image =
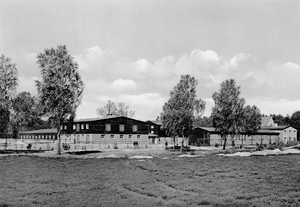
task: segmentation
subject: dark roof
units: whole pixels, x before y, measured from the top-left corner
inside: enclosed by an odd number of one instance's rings
[[[95,121],[106,120],[120,118],[124,118],[134,120],[141,122],[145,122],[143,121],[131,118],[124,116],[111,116],[113,117],[108,117],[94,118],[78,119],[77,119],[73,121],[74,123],[81,122],[88,122]]]
[[[33,134],[48,133],[57,133],[57,129],[39,129],[41,130],[36,130],[23,132],[19,132],[19,134]]]
[[[262,127],[262,129],[275,130],[283,130],[291,126],[287,125],[279,125],[281,126],[277,126],[271,127],[272,126],[268,127]]]
[[[215,128],[213,127],[197,127],[192,130],[194,130],[198,128],[209,132],[216,132]]]
[[[253,134],[269,135],[278,135],[279,133],[280,132],[271,131],[273,130],[263,129],[259,129],[261,130],[257,130],[259,131]],[[220,132],[216,131],[214,127],[196,127],[198,128],[194,128],[194,130],[197,129],[201,129],[211,133],[218,133]]]
[[[153,123],[157,125],[162,125],[162,121],[158,120],[159,121],[155,120],[149,120],[146,122],[150,122]]]

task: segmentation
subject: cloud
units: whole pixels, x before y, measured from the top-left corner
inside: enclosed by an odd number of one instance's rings
[[[178,59],[171,55],[163,57],[153,62],[145,58],[134,60],[121,56],[116,52],[109,49],[105,49],[95,46],[84,50],[81,54],[74,56],[79,65],[79,72],[85,84],[85,88],[82,103],[77,111],[78,118],[96,117],[96,108],[103,106],[110,99],[116,102],[123,102],[128,105],[131,109],[136,111],[136,118],[141,119],[154,119],[161,113],[163,104],[169,99],[169,93],[178,82],[180,78],[180,75],[189,74],[195,77],[198,81],[197,96],[207,101],[204,115],[209,116],[211,109],[214,104],[211,97],[214,92],[219,90],[219,86],[222,81],[230,78],[234,78],[239,86],[241,86],[242,96],[246,98],[247,104],[254,104],[267,113],[292,113],[299,102],[300,87],[297,85],[300,81],[300,66],[292,62],[280,63],[275,61],[264,62],[260,59],[250,54],[240,53],[228,58],[223,57],[216,52],[211,50],[204,51],[199,49],[192,50],[190,53],[182,54]],[[38,69],[36,65],[36,54],[23,51],[18,56],[22,63],[26,63],[26,67],[22,66],[20,73],[20,81],[18,90],[26,90],[36,94],[36,90],[34,80],[38,73]],[[32,65],[35,65],[31,71]]]
[[[125,90],[129,90],[134,88],[138,85],[132,80],[122,79],[118,79],[114,81],[113,81],[111,85],[110,85],[112,89],[120,91]]]

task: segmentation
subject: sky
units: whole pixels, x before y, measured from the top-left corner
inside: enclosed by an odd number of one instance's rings
[[[79,66],[79,72],[85,84],[82,101],[76,112],[76,118],[97,118],[96,109],[105,105],[108,100],[123,102],[135,111],[135,118],[142,120],[154,120],[162,111],[163,104],[169,99],[169,93],[179,81],[181,75],[190,74],[198,80],[197,97],[207,101],[204,116],[209,116],[214,105],[212,94],[219,90],[221,82],[232,77],[241,88],[241,96],[245,98],[247,105],[256,105],[264,115],[274,114],[291,115],[300,108],[300,2],[296,0],[178,0],[88,0],[53,0],[49,1],[29,0],[0,0],[0,53],[12,59],[17,65],[19,80],[18,92],[28,91],[33,95],[38,95],[34,80],[40,79],[40,70],[37,65],[37,54],[41,53],[47,48],[55,48],[59,45],[65,45]]]

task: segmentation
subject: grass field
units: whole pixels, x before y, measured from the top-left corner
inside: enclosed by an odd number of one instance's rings
[[[229,157],[210,155],[199,158],[178,158],[174,156],[155,158],[147,160],[120,159],[89,159],[67,158],[53,158],[30,156],[6,156],[0,157],[0,206],[300,206],[300,155],[273,156]]]

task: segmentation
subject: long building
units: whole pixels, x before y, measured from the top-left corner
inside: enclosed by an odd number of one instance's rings
[[[140,148],[148,148],[149,142],[148,136],[149,130],[148,123],[146,122],[122,116],[117,117],[100,118],[88,119],[82,119],[76,120],[72,123],[67,123],[62,126],[61,131],[61,139],[63,145],[73,146],[79,148],[83,145],[103,149],[108,149],[131,148],[137,147]]]

